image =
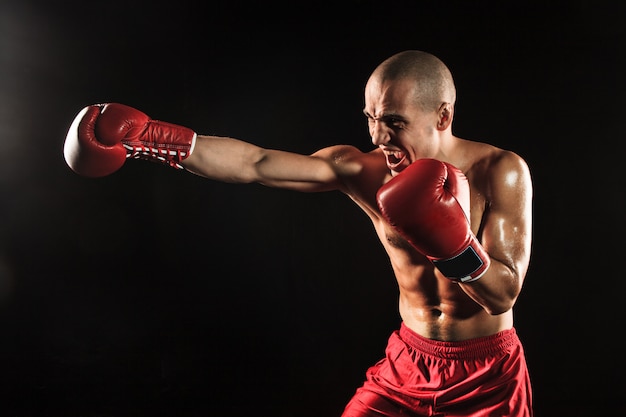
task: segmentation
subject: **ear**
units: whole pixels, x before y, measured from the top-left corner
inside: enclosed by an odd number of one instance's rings
[[[451,104],[445,102],[441,104],[438,110],[437,128],[442,131],[447,129],[452,123],[453,115],[454,110]]]

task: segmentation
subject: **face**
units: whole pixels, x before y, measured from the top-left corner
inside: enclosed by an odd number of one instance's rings
[[[373,75],[369,80],[365,89],[365,106],[364,113],[367,118],[372,143],[380,148],[385,156],[387,165],[393,176],[407,167],[412,162],[421,158],[430,157],[436,153],[437,111],[427,112],[421,109],[415,101],[415,84],[409,80],[382,81]]]

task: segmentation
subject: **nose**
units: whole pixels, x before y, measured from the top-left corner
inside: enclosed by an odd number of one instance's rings
[[[369,129],[371,138],[373,144],[377,146],[388,143],[390,140],[389,130],[384,123],[378,120],[372,119],[374,120],[370,120],[370,125]]]

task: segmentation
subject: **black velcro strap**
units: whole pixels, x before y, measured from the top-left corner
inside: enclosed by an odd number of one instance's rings
[[[470,245],[465,250],[455,257],[443,260],[433,260],[433,264],[438,268],[443,275],[450,279],[461,281],[465,281],[475,272],[485,264]]]

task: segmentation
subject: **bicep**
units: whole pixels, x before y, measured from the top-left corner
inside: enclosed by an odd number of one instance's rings
[[[489,206],[485,216],[482,232],[483,244],[491,257],[508,267],[518,280],[520,285],[526,273],[530,259],[532,222],[532,184],[529,170],[525,162],[519,156],[512,154],[496,164],[493,170],[493,179],[490,191]]]

